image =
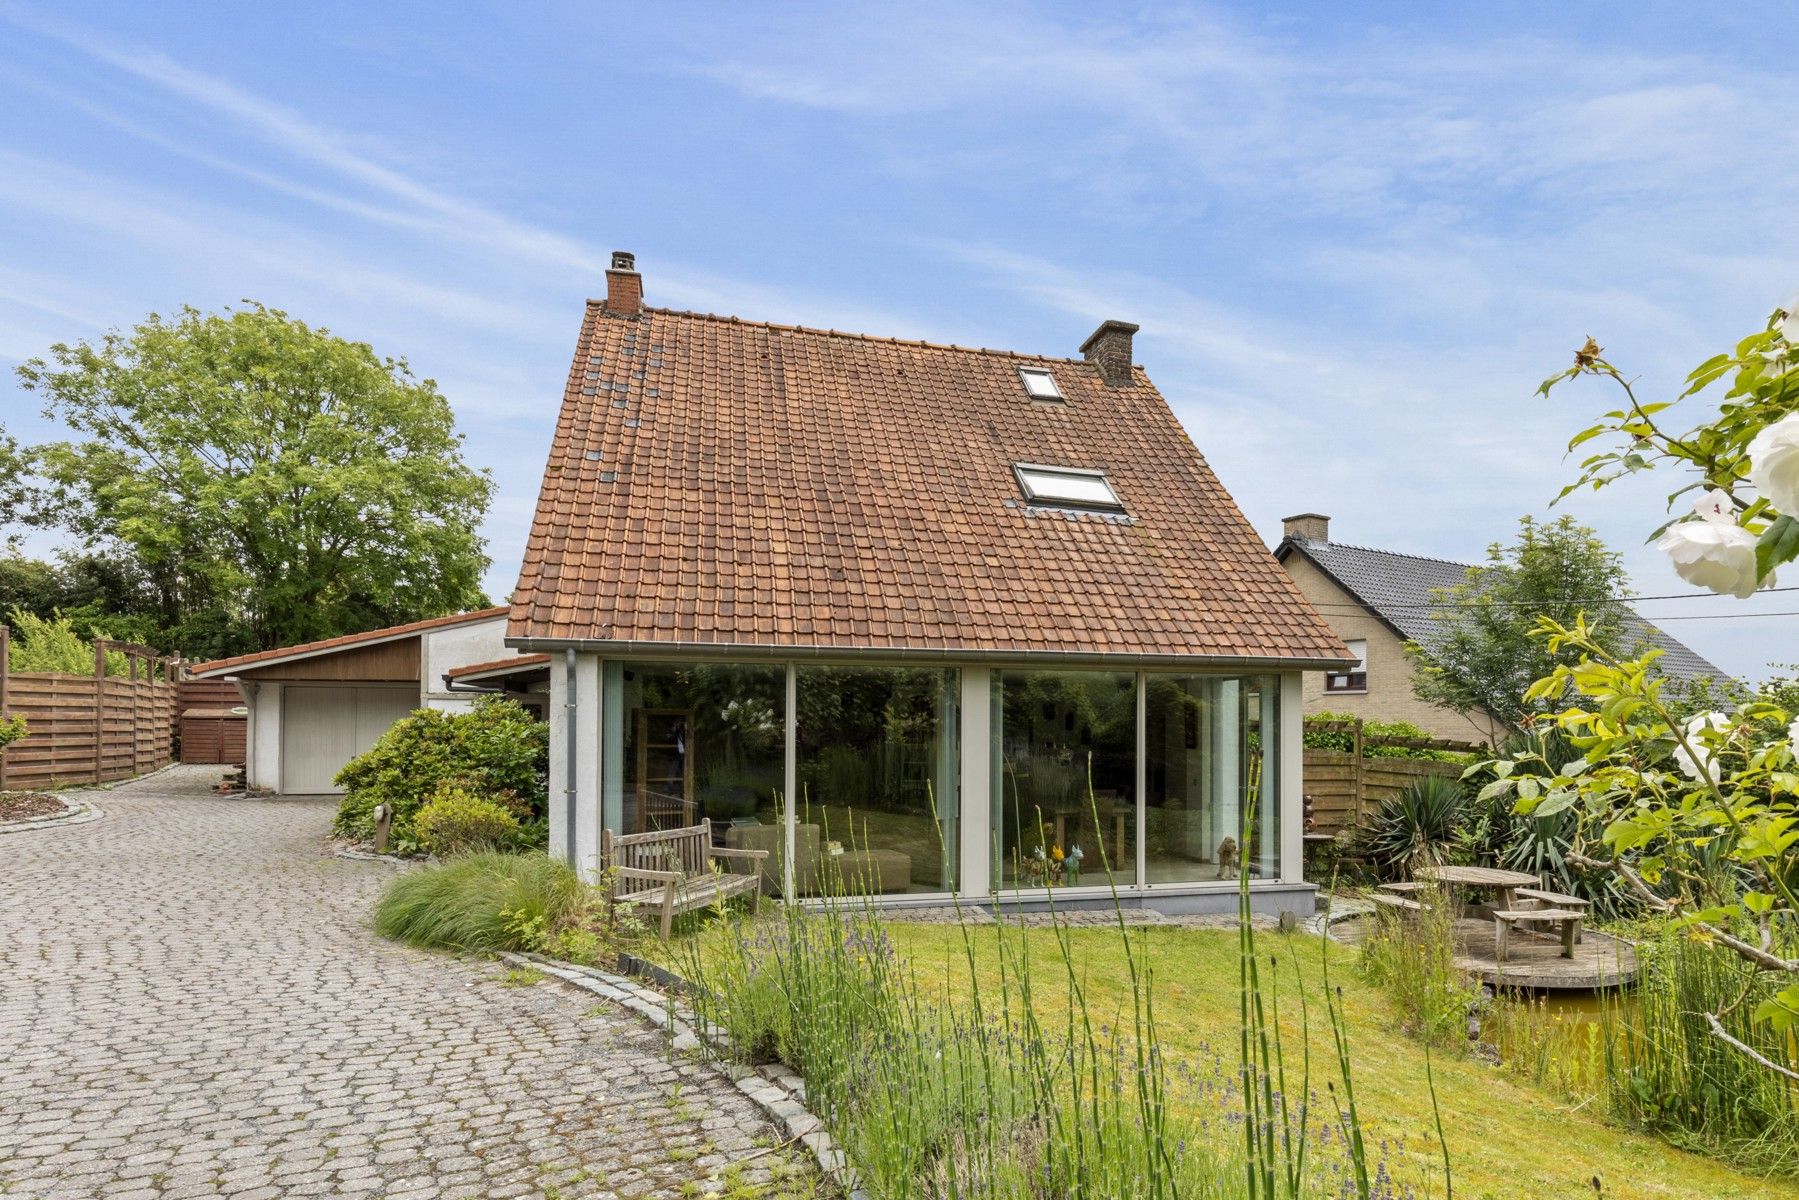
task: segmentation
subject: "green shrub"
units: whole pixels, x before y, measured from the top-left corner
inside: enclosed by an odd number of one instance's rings
[[[418,841],[430,852],[441,857],[479,849],[499,849],[516,842],[521,825],[513,811],[475,793],[459,781],[448,781],[441,784],[414,816],[413,831]]]
[[[550,932],[582,920],[591,901],[587,890],[568,865],[543,854],[479,851],[402,875],[390,883],[375,906],[375,930],[383,936],[417,946],[477,952],[537,950]]]
[[[1456,780],[1439,777],[1425,777],[1405,786],[1395,798],[1384,801],[1371,818],[1361,837],[1369,857],[1383,870],[1409,876],[1422,866],[1444,863],[1459,841],[1466,794]]]
[[[1405,721],[1364,720],[1362,724],[1364,737],[1363,758],[1396,758],[1464,763],[1471,761],[1473,756],[1460,752],[1373,744],[1368,740],[1382,737],[1429,739],[1433,736],[1422,728]],[[1306,748],[1337,750],[1346,753],[1353,752],[1355,735],[1348,729],[1323,729],[1314,727],[1314,723],[1333,722],[1352,724],[1356,719],[1353,714],[1322,712],[1307,716],[1301,742]]]
[[[406,849],[418,844],[413,822],[420,807],[445,783],[455,783],[511,809],[521,823],[541,822],[547,814],[548,727],[513,700],[484,696],[471,711],[453,713],[424,708],[397,722],[367,752],[348,762],[335,779],[346,790],[333,827],[340,836],[368,839],[373,834],[375,806],[387,804],[393,814],[392,832],[396,849]]]
[[[11,744],[24,738],[28,735],[27,722],[23,716],[16,715],[9,718],[0,718],[0,750]]]
[[[59,613],[52,618],[45,618],[15,607],[6,616],[12,631],[9,652],[10,670],[17,672],[46,672],[92,676],[95,669],[94,643],[82,637],[69,618]],[[129,669],[129,660],[123,652],[107,651],[107,674],[124,675]],[[95,630],[96,636],[105,637],[104,631]]]

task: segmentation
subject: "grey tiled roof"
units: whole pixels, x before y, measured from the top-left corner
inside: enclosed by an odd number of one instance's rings
[[[1457,586],[1466,580],[1470,564],[1343,544],[1288,537],[1277,551],[1278,555],[1290,547],[1297,549],[1408,639],[1428,648],[1442,633],[1432,611],[1436,591]],[[1624,624],[1630,646],[1650,645],[1664,652],[1658,664],[1666,677],[1684,681],[1705,677],[1728,681],[1728,674],[1679,641],[1651,625],[1633,611],[1627,610]]]

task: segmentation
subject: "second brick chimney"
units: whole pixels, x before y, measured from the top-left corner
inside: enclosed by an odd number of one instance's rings
[[[616,250],[612,255],[611,267],[606,271],[607,291],[603,307],[611,315],[634,318],[641,314],[643,306],[642,277],[635,268],[634,254]]]
[[[1283,531],[1286,538],[1321,543],[1329,543],[1329,516],[1313,513],[1303,513],[1283,518]]]
[[[1115,320],[1107,320],[1081,345],[1081,353],[1086,360],[1097,365],[1103,380],[1110,386],[1128,386],[1132,381],[1132,338],[1140,327],[1136,324]]]

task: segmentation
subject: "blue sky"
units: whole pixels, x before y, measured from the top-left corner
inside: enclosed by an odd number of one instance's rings
[[[1799,131],[1791,29],[1758,17],[1648,4],[1621,17],[1502,3],[1447,15],[1434,5],[1257,7],[946,5],[269,5],[0,3],[0,420],[28,439],[51,433],[9,374],[17,360],[187,302],[208,309],[253,297],[403,358],[442,386],[500,493],[488,525],[496,597],[510,589],[585,297],[599,293],[610,249],[636,251],[649,302],[805,324],[1070,355],[1101,318],[1141,322],[1136,351],[1242,507],[1270,541],[1288,512],[1329,512],[1336,540],[1469,560],[1547,503],[1570,473],[1560,447],[1612,398],[1591,387],[1537,400],[1532,391],[1590,333],[1655,393],[1759,322],[1799,285]],[[1672,481],[1648,481],[1566,506],[1625,551],[1642,595],[1687,591],[1644,540]],[[1744,676],[1799,658],[1799,617],[1671,621],[1665,628]],[[1799,610],[1790,594],[1643,603],[1651,617]]]

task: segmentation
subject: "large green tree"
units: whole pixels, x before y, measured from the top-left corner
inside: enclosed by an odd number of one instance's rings
[[[1552,651],[1543,638],[1531,636],[1542,616],[1570,625],[1583,613],[1596,640],[1612,649],[1624,649],[1623,602],[1628,595],[1622,559],[1591,530],[1568,517],[1544,523],[1527,516],[1520,520],[1517,539],[1509,545],[1491,544],[1486,565],[1471,569],[1466,582],[1439,594],[1441,604],[1432,614],[1440,633],[1427,645],[1413,643],[1407,647],[1419,665],[1413,680],[1418,698],[1462,712],[1484,711],[1513,726],[1521,726],[1545,709],[1545,704],[1525,698],[1532,683],[1550,673],[1562,661],[1573,661],[1572,652]]]
[[[462,609],[483,602],[478,580],[488,561],[476,529],[491,497],[491,479],[465,462],[450,406],[431,380],[414,378],[406,363],[254,303],[216,315],[185,308],[171,320],[153,314],[128,334],[110,332],[96,343],[59,344],[17,369],[22,386],[43,396],[46,416],[63,423],[76,437],[32,450],[32,465],[45,482],[38,512],[92,544],[129,547],[159,598],[161,620],[190,655],[210,655],[293,643]]]

